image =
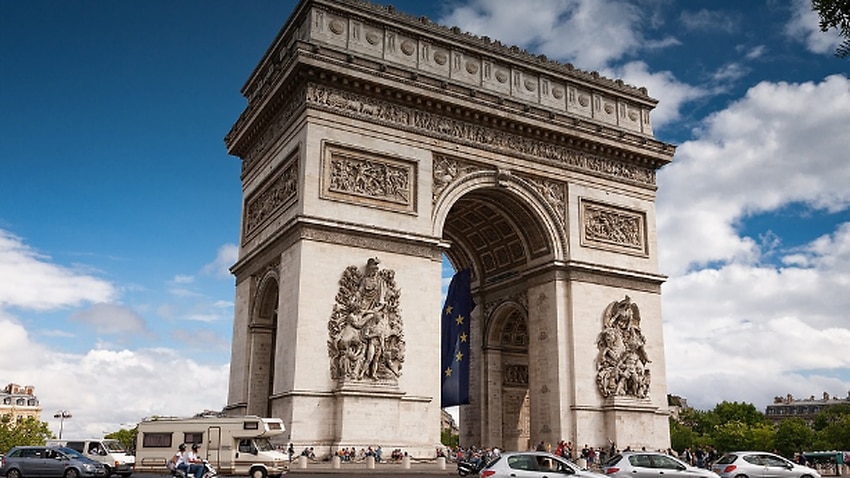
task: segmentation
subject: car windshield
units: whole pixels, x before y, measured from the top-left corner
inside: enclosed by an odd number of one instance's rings
[[[106,440],[102,443],[109,452],[125,453],[126,450],[119,441],[115,440]]]
[[[622,458],[622,456],[618,454],[616,454],[610,458],[605,462],[605,466],[612,466],[619,462]]]
[[[262,452],[273,451],[274,449],[270,442],[267,438],[258,438],[253,441],[257,450]]]
[[[733,454],[725,454],[715,463],[721,465],[730,464],[734,462],[737,458],[737,456]]]
[[[65,447],[62,447],[57,449],[66,455],[70,457],[79,459],[80,458],[88,458],[84,456],[84,455],[77,451],[73,449]]]

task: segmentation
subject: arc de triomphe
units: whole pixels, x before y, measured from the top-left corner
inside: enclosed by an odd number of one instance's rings
[[[344,446],[401,448],[415,456],[432,456],[440,440],[440,337],[442,257],[447,257],[455,269],[471,268],[474,303],[469,340],[471,368],[471,403],[460,408],[461,444],[519,449],[566,439],[580,444],[667,448],[669,436],[659,274],[655,224],[656,171],[673,159],[674,147],[654,139],[649,115],[656,103],[644,90],[510,47],[359,0],[304,0],[299,4],[241,90],[249,104],[225,139],[230,153],[242,159],[243,210],[239,259],[232,269],[236,277],[235,317],[227,412],[282,417],[296,446],[313,446],[320,455]]]

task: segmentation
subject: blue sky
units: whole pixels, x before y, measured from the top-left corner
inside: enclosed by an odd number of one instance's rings
[[[293,0],[235,1],[62,2],[0,0],[0,383],[33,384],[53,430],[58,430],[52,412],[65,408],[75,415],[65,423],[66,434],[100,434],[152,414],[184,415],[225,405],[235,283],[226,270],[236,259],[241,201],[238,159],[227,155],[222,139],[246,104],[239,90],[297,3]],[[747,401],[762,408],[777,395],[846,395],[850,389],[850,293],[850,79],[850,61],[833,57],[838,35],[820,32],[806,1],[538,0],[467,0],[427,1],[392,1],[398,10],[450,25],[646,88],[660,103],[652,116],[656,137],[679,146],[673,163],[659,172],[658,223],[661,271],[670,277],[663,290],[668,389],[707,409],[722,400]],[[201,385],[179,390],[169,385],[178,376]]]

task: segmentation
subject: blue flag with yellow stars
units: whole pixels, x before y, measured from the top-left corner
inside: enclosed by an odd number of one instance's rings
[[[451,281],[442,314],[441,326],[442,330],[441,391],[441,408],[470,403],[469,384],[470,368],[469,364],[470,338],[470,316],[474,306],[471,293],[470,282],[470,269],[465,269],[456,273]]]

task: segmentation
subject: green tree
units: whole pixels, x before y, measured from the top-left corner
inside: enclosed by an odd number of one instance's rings
[[[812,9],[817,12],[820,18],[819,26],[821,31],[825,32],[834,28],[838,30],[839,34],[843,39],[836,51],[836,55],[841,58],[847,58],[850,54],[850,0],[812,0]]]
[[[122,428],[115,432],[105,435],[105,438],[118,440],[122,444],[124,448],[134,453],[136,448],[136,442],[138,431],[138,426],[131,429],[124,429]]]
[[[725,401],[716,405],[713,411],[717,424],[721,424],[730,422],[737,421],[749,426],[765,423],[766,420],[763,414],[752,404],[741,402],[742,403]]]
[[[30,417],[20,420],[13,420],[11,415],[2,415],[0,418],[0,454],[5,454],[10,449],[15,446],[28,445],[44,445],[47,439],[53,436],[48,427],[48,423],[39,421],[34,417]]]
[[[838,417],[822,429],[817,431],[818,444],[820,449],[829,450],[850,450],[850,414]]]
[[[776,434],[776,440],[775,447],[780,454],[786,457],[793,457],[794,453],[804,450],[811,450],[815,440],[815,431],[801,418],[796,417],[787,419],[779,423]]]
[[[686,448],[692,446],[697,440],[698,436],[689,426],[678,421],[670,417],[670,425],[671,447],[678,452],[680,452]]]

